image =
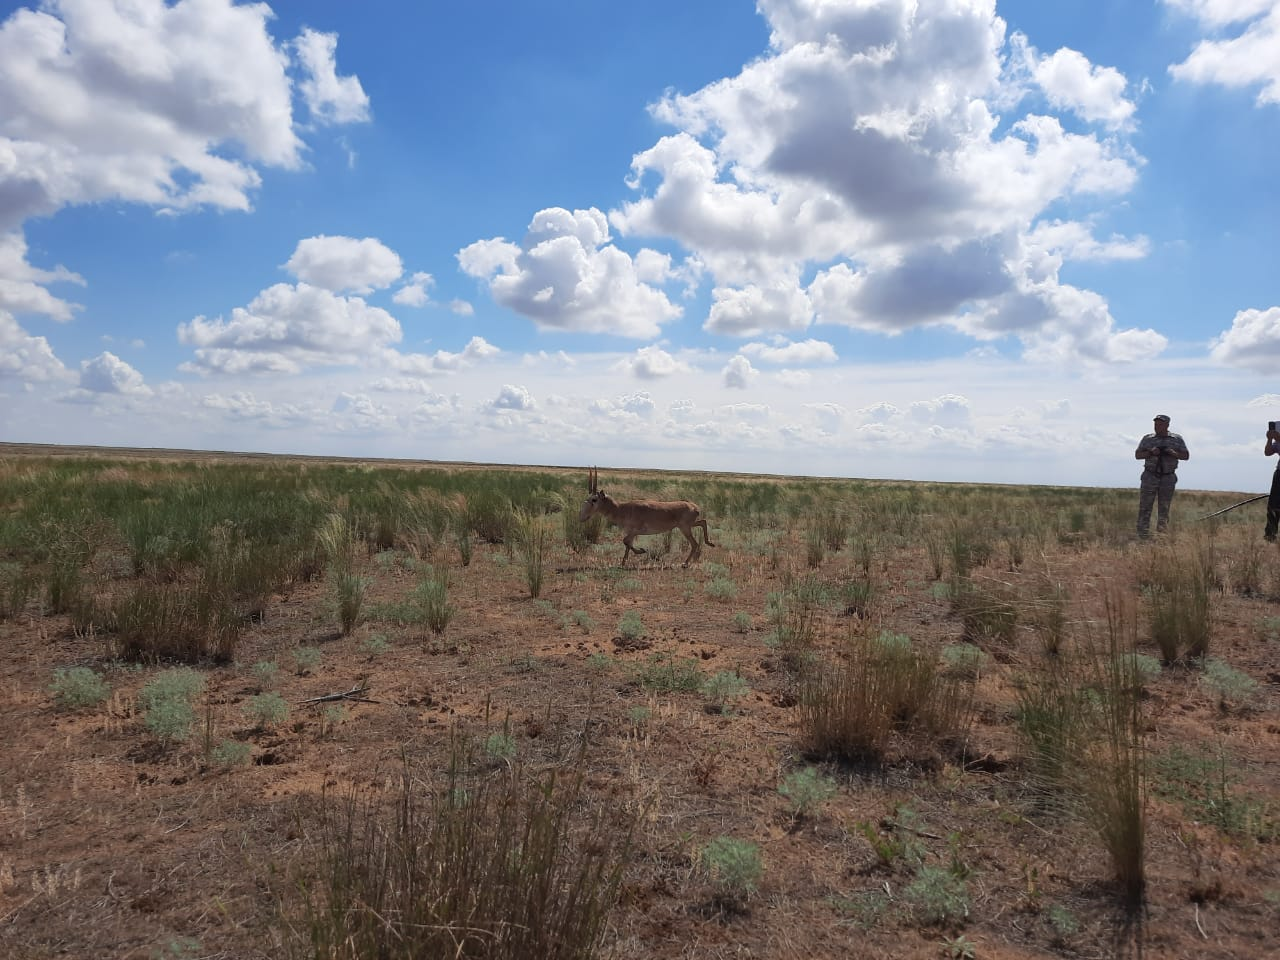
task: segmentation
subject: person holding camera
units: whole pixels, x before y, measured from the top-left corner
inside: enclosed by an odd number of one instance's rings
[[[1153,420],[1154,432],[1143,437],[1135,452],[1135,459],[1145,460],[1145,467],[1140,480],[1140,499],[1136,533],[1140,539],[1148,539],[1152,507],[1158,502],[1157,533],[1166,531],[1173,496],[1177,481],[1176,473],[1178,462],[1188,460],[1190,455],[1182,436],[1169,431],[1170,416],[1159,413]],[[1280,453],[1280,444],[1275,450]]]
[[[1277,530],[1280,525],[1280,462],[1278,462],[1276,470],[1273,475],[1267,506],[1267,516],[1264,536],[1267,541],[1274,542],[1277,537]],[[1280,453],[1280,433],[1277,429],[1277,421],[1269,421],[1268,426],[1264,455],[1269,456]]]

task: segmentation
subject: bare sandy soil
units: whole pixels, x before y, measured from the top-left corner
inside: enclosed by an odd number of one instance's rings
[[[560,762],[587,738],[588,791],[603,802],[647,810],[603,953],[619,958],[935,957],[972,955],[987,960],[1040,957],[1264,958],[1280,950],[1280,866],[1273,823],[1242,837],[1200,820],[1178,798],[1152,793],[1148,840],[1149,902],[1136,918],[1117,908],[1107,857],[1087,824],[1040,811],[1028,791],[1012,720],[1018,674],[1039,652],[1030,628],[990,656],[977,688],[977,713],[963,757],[914,752],[875,770],[817,764],[840,788],[817,816],[797,821],[777,787],[804,765],[793,680],[764,641],[766,597],[790,569],[804,574],[805,543],[795,532],[774,557],[731,545],[739,532],[711,520],[727,543],[684,571],[678,550],[617,576],[618,533],[606,532],[602,549],[577,556],[556,544],[542,597],[557,614],[531,601],[521,566],[503,545],[477,544],[470,566],[454,565],[450,598],[459,611],[441,639],[395,623],[367,622],[340,637],[321,581],[272,597],[261,620],[247,628],[232,665],[203,668],[215,736],[250,744],[252,761],[230,769],[207,762],[199,740],[162,747],[142,727],[135,696],[155,670],[108,663],[103,638],[74,633],[65,617],[42,616],[36,604],[0,626],[0,952],[11,958],[272,957],[283,956],[274,909],[281,876],[313,856],[311,824],[302,815],[323,791],[388,787],[402,759],[441,764],[456,729],[481,737],[507,726],[530,770]],[[1148,752],[1159,757],[1180,745],[1201,755],[1231,756],[1232,789],[1274,816],[1280,802],[1280,641],[1266,624],[1280,613],[1275,596],[1238,596],[1227,583],[1215,601],[1214,653],[1261,684],[1251,710],[1224,712],[1191,669],[1168,667],[1150,684]],[[874,558],[875,599],[866,617],[825,613],[818,647],[833,652],[850,633],[892,630],[920,642],[958,641],[962,633],[920,544]],[[859,824],[882,826],[907,804],[927,863],[964,865],[970,902],[967,920],[944,929],[919,925],[902,904],[912,867],[881,863]],[[1122,583],[1133,593],[1142,544],[1080,549],[1068,541],[1010,571],[996,559],[976,576],[1024,591],[1045,574],[1070,586],[1074,624],[1100,617],[1107,584]],[[764,878],[742,913],[717,911],[697,854],[720,834],[753,841],[763,849]],[[656,654],[695,661],[704,675],[736,670],[750,688],[729,713],[713,712],[701,692],[654,693],[636,679]],[[49,688],[54,669],[80,665],[103,669],[114,691],[107,704],[82,711],[59,710]],[[259,660],[279,663],[278,691],[292,704],[289,718],[271,730],[253,729],[242,709],[259,688],[249,670]],[[416,578],[405,562],[386,556],[361,558],[361,572],[373,580],[369,608],[404,599]],[[305,705],[300,701],[358,686],[375,702]],[[836,552],[816,572],[833,582],[849,576],[850,556]],[[709,569],[738,586],[733,600],[708,597]],[[627,642],[617,627],[628,610],[642,616],[644,639]],[[320,662],[301,675],[291,669],[293,650],[319,647]],[[563,619],[576,610],[591,618],[589,631]],[[386,636],[390,650],[370,652],[373,634]],[[745,633],[733,621],[739,610],[753,618]],[[1265,556],[1272,584],[1280,555]]]

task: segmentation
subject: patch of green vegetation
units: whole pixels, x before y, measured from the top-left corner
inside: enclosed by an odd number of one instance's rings
[[[816,814],[837,791],[836,782],[821,774],[815,767],[807,767],[789,774],[778,788],[778,793],[790,801],[792,815],[800,818],[810,817]]]
[[[703,681],[702,690],[709,703],[722,713],[732,712],[732,704],[748,692],[749,688],[745,680],[736,671],[720,671]]]
[[[74,710],[98,705],[106,700],[110,695],[110,688],[102,676],[90,668],[84,667],[56,668],[50,690],[60,708]]]
[[[275,692],[268,692],[258,694],[250,698],[243,706],[243,713],[257,728],[264,729],[276,726],[287,718],[289,711],[288,704],[281,695]]]
[[[165,743],[186,741],[190,736],[195,722],[194,700],[204,689],[204,677],[189,668],[172,668],[162,672],[146,683],[140,692],[139,699],[144,716],[144,724],[158,739]]]
[[[618,634],[624,639],[633,641],[645,637],[645,628],[640,613],[634,610],[628,610],[621,617],[618,624]]]
[[[232,740],[224,740],[213,749],[210,755],[210,761],[215,765],[229,768],[247,765],[250,761],[252,750],[250,744]]]
[[[1180,804],[1187,815],[1201,822],[1211,824],[1226,834],[1256,841],[1273,842],[1280,838],[1280,811],[1276,805],[1237,789],[1240,779],[1235,763],[1223,749],[1211,755],[1176,745],[1152,758],[1153,788],[1158,795]]]
[[[714,888],[718,899],[727,904],[740,906],[758,889],[764,870],[762,855],[759,846],[752,842],[727,836],[720,836],[709,842],[702,850],[700,861]]]
[[[637,667],[636,676],[643,687],[660,693],[687,692],[697,692],[703,685],[703,676],[697,660],[690,658],[677,658],[669,654],[662,653],[652,655],[645,663]]]
[[[312,673],[319,664],[323,656],[322,651],[317,647],[305,644],[294,649],[291,655],[294,662],[295,673],[300,676]]]

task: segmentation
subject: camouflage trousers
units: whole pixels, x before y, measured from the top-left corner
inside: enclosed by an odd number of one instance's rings
[[[1154,505],[1158,504],[1157,532],[1163,532],[1167,528],[1172,500],[1177,481],[1176,473],[1162,474],[1144,470],[1140,482],[1140,498],[1137,522],[1137,535],[1143,539],[1149,536],[1150,517]]]
[[[1274,541],[1277,536],[1277,531],[1280,527],[1280,468],[1276,468],[1273,477],[1268,502],[1266,523],[1264,536],[1269,541]]]

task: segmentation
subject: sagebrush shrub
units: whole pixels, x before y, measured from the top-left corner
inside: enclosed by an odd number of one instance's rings
[[[282,722],[287,718],[289,711],[288,704],[281,695],[275,692],[267,692],[258,694],[250,698],[244,705],[242,709],[246,718],[251,721],[259,728],[265,728],[272,727]]]
[[[54,678],[50,688],[60,707],[68,709],[77,709],[94,706],[106,700],[110,695],[110,687],[100,674],[90,668],[84,667],[59,668],[54,671]]]
[[[753,842],[721,835],[709,842],[703,849],[700,860],[716,892],[717,898],[726,903],[740,906],[758,889],[764,870],[760,847]]]
[[[144,685],[139,696],[146,727],[162,742],[182,742],[190,737],[195,721],[194,700],[204,689],[204,677],[189,668],[173,668],[162,672]]]
[[[1240,709],[1248,706],[1256,693],[1259,686],[1258,681],[1220,660],[1210,658],[1205,661],[1201,684],[1211,691],[1223,709]]]
[[[778,788],[778,792],[790,801],[792,813],[797,817],[808,817],[817,813],[821,808],[837,791],[836,782],[821,774],[815,767],[806,767],[787,776]]]

